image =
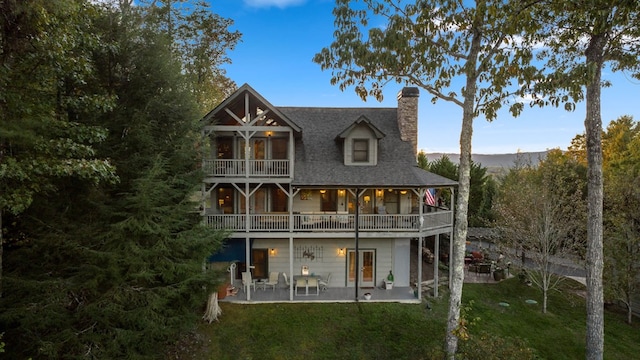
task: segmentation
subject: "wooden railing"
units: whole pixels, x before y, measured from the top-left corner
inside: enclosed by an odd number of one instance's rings
[[[233,177],[286,177],[290,176],[290,161],[286,159],[282,160],[280,159],[276,160],[272,159],[254,160],[255,159],[248,160],[248,173],[247,170],[247,161],[243,159],[205,159],[203,166],[203,171],[208,176]]]
[[[205,216],[206,225],[214,229],[224,229],[234,231],[246,231],[247,223],[250,231],[336,231],[355,231],[355,215],[351,214],[296,214],[292,215],[284,214],[252,214],[248,215],[240,214],[215,214]],[[371,232],[388,231],[419,231],[422,224],[422,230],[451,226],[453,222],[453,213],[449,211],[439,211],[437,212],[422,214],[422,222],[418,214],[359,215],[359,230]]]

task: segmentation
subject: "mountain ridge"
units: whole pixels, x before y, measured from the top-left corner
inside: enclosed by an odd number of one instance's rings
[[[503,168],[507,169],[513,167],[518,159],[522,161],[527,161],[533,164],[536,164],[545,159],[548,151],[540,151],[538,152],[524,152],[500,154],[472,154],[472,158],[473,162],[487,168]],[[442,153],[438,152],[436,153],[427,153],[427,158],[430,162],[439,159],[443,156],[447,156],[452,163],[459,164],[459,154],[455,153]]]

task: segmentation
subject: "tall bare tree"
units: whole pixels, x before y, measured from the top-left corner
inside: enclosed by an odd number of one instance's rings
[[[464,275],[463,262],[468,223],[467,219],[471,162],[471,143],[474,119],[482,115],[490,121],[496,118],[498,110],[506,104],[514,115],[519,115],[524,104],[510,100],[524,90],[518,84],[527,83],[535,76],[537,70],[528,64],[533,56],[531,48],[519,47],[521,30],[537,25],[530,21],[527,1],[507,2],[496,0],[479,0],[472,2],[437,0],[421,0],[403,5],[393,0],[366,0],[360,1],[338,0],[334,10],[336,30],[333,43],[315,56],[314,61],[324,69],[333,69],[331,82],[343,90],[351,87],[365,100],[369,95],[381,100],[383,86],[392,81],[403,82],[420,87],[434,97],[432,101],[443,100],[457,104],[462,111],[462,124],[460,137],[459,188],[457,196],[453,254],[451,258],[453,269],[446,341],[447,355],[453,359],[457,350],[461,295]]]

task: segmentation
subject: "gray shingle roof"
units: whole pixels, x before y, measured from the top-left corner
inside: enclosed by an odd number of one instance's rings
[[[293,185],[304,186],[350,186],[373,187],[424,187],[455,186],[457,182],[423,170],[417,167],[411,143],[401,140],[397,122],[397,108],[326,108],[304,107],[275,107],[302,128],[302,138],[296,141],[295,169]],[[364,115],[370,122],[386,136],[379,140],[378,162],[377,166],[344,166],[342,145],[337,136]]]

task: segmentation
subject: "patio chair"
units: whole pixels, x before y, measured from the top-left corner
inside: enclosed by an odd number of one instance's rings
[[[243,288],[242,286],[243,291],[247,291],[244,289],[248,286],[251,287],[252,285],[255,292],[256,288],[256,280],[254,279],[252,279],[251,273],[247,271],[248,272],[242,272],[242,282]]]
[[[307,278],[305,277],[306,278],[302,278],[295,280],[294,291],[297,296],[298,294],[298,288],[307,288]]]
[[[286,289],[289,289],[290,288],[290,284],[287,274],[284,272],[282,273],[283,277],[286,287]]]
[[[273,290],[274,291],[279,282],[279,272],[270,272],[268,280],[264,283],[264,289],[266,289],[266,286],[272,286]]]
[[[329,273],[326,279],[320,279],[318,283],[319,283],[320,288],[324,291],[326,291],[331,280],[332,275],[333,274]]]
[[[307,286],[308,288],[312,288],[314,287],[316,288],[316,292],[315,294],[316,296],[319,295],[320,288],[318,279],[313,277],[309,277],[307,281]]]

